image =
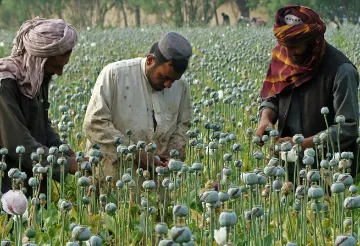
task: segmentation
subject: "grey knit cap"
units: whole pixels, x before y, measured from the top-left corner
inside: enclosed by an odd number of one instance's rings
[[[162,54],[167,60],[178,59],[188,59],[191,57],[192,53],[192,49],[191,45],[187,39],[178,33],[174,32],[168,32],[159,40],[158,45],[159,49]]]

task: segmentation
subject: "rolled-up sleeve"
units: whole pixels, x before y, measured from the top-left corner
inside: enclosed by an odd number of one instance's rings
[[[275,124],[278,118],[278,116],[279,100],[278,95],[275,95],[275,96],[265,99],[263,99],[260,105],[259,110],[259,119],[260,121],[263,110],[268,108],[269,109],[273,110],[276,116],[275,119],[275,121],[271,123]]]

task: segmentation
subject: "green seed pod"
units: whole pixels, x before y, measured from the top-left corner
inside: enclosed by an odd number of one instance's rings
[[[156,187],[156,183],[152,180],[147,180],[143,182],[143,185],[142,185],[145,190],[154,190]]]
[[[88,197],[83,197],[82,200],[83,205],[87,205],[90,204],[90,198]]]
[[[158,245],[159,246],[176,246],[178,245],[171,240],[161,240]]]
[[[125,183],[127,183],[131,181],[132,180],[132,176],[131,178],[130,174],[126,173],[122,176],[122,181]]]
[[[23,146],[17,146],[16,149],[16,153],[19,154],[24,154],[25,152],[25,147]]]
[[[324,196],[324,192],[322,188],[318,186],[311,186],[308,190],[308,197],[311,199],[316,199],[314,200],[322,198]]]
[[[240,188],[235,187],[233,188],[234,187],[228,189],[228,194],[229,194],[231,199],[235,199],[240,197],[241,196],[241,192]]]
[[[72,204],[70,202],[63,200],[60,205],[60,209],[63,211],[70,211],[72,208]]]
[[[303,135],[299,134],[295,134],[292,139],[293,143],[298,144],[299,144],[303,143],[304,139]]]
[[[236,225],[237,221],[237,215],[233,212],[222,212],[219,217],[219,222],[221,227],[230,227]]]
[[[2,240],[1,242],[1,246],[12,246],[12,245],[11,241],[7,240]]]
[[[360,208],[360,198],[359,196],[357,197],[349,197],[345,198],[344,202],[343,203],[344,208],[351,210]]]
[[[355,238],[351,236],[347,235],[339,235],[341,236],[337,236],[335,240],[335,244],[333,245],[338,246],[355,246],[357,245],[356,242]]]
[[[117,209],[117,206],[113,203],[108,203],[105,207],[105,212],[109,215],[114,215]]]
[[[95,235],[93,236],[91,236],[90,240],[89,238],[89,242],[90,246],[101,246],[102,244],[102,239],[99,237]]]
[[[345,116],[341,115],[338,115],[336,118],[336,123],[340,124],[345,123]]]
[[[29,186],[33,187],[37,187],[39,184],[39,179],[36,177],[31,177],[28,181]]]
[[[257,174],[253,173],[245,173],[244,176],[244,183],[247,185],[253,185],[258,184],[258,179]]]
[[[82,226],[76,226],[72,231],[72,238],[77,241],[83,242],[84,241],[88,241],[86,240],[90,239],[91,233],[90,229],[86,227]]]
[[[20,178],[21,174],[22,173],[18,170],[20,169],[15,168],[11,168],[8,172],[8,174],[9,178],[13,179],[17,179]]]
[[[192,169],[196,171],[194,172],[199,172],[203,170],[203,165],[200,163],[193,163],[192,165]]]
[[[173,159],[171,159],[168,164],[168,167],[170,171],[175,172],[179,172],[182,168],[183,163],[180,161]]]
[[[186,226],[174,226],[170,231],[170,238],[176,243],[185,243],[190,241],[191,239],[191,233],[190,229]]]
[[[161,223],[157,223],[155,227],[155,232],[160,235],[167,235],[168,231],[168,227],[166,223],[165,223],[159,222]]]
[[[77,182],[77,185],[81,187],[86,187],[90,185],[90,181],[89,178],[88,178],[84,176],[82,177],[80,177]]]
[[[36,231],[32,228],[28,228],[25,232],[25,236],[29,238],[35,238],[36,234]]]
[[[178,217],[185,217],[189,215],[189,208],[188,210],[187,206],[181,205],[175,205],[173,208],[173,214]]]
[[[348,173],[344,173],[346,174],[340,174],[337,179],[337,181],[341,182],[347,187],[351,186],[353,184],[353,180],[352,176]]]
[[[202,193],[201,193],[199,198],[201,203],[202,202],[203,202],[211,204],[215,204],[219,199],[218,192],[213,190],[208,190],[210,191],[206,191]]]

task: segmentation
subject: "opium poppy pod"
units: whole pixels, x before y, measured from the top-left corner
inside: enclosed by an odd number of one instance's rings
[[[341,115],[338,115],[336,118],[336,123],[340,124],[345,123],[345,116]]]
[[[113,203],[108,203],[105,207],[105,212],[110,215],[114,215],[117,209],[117,206]]]
[[[86,187],[90,185],[90,179],[84,176],[82,177],[80,177],[77,182],[77,185],[81,187]]]
[[[314,163],[314,157],[309,155],[305,155],[302,160],[303,164],[309,166],[313,165]]]
[[[11,241],[7,240],[2,240],[1,242],[1,246],[11,246],[12,245]]]
[[[182,168],[183,163],[181,161],[173,159],[171,159],[168,164],[168,167],[170,171],[175,172],[179,172]]]
[[[273,181],[273,185],[272,186],[275,191],[280,191],[283,185],[284,184],[280,181],[276,179],[276,180]]]
[[[89,242],[90,246],[101,246],[102,244],[102,239],[99,237],[95,235],[93,236],[91,236],[90,240],[89,238]]]
[[[203,169],[203,165],[200,163],[194,163],[193,162],[192,167],[196,172],[202,171]]]
[[[339,235],[341,236],[337,236],[335,240],[335,244],[333,245],[338,246],[355,246],[357,245],[356,242],[355,238],[351,236],[347,235]]]
[[[191,239],[191,233],[190,229],[186,226],[174,226],[170,231],[170,238],[171,238],[173,242],[178,243],[185,243],[190,241]]]
[[[82,241],[87,241],[91,236],[91,232],[89,228],[88,227],[80,226],[76,226],[72,231],[72,238],[77,241],[84,242]]]
[[[312,170],[308,172],[307,175],[307,180],[313,182],[318,182],[320,179],[320,174],[318,170]]]
[[[8,149],[6,148],[1,148],[0,151],[0,155],[7,155],[8,153]]]
[[[221,192],[218,193],[219,197],[219,201],[224,202],[228,201],[230,199],[230,195],[226,192],[219,191]]]
[[[67,241],[66,246],[80,246],[79,243],[75,242],[68,242]]]
[[[219,222],[221,227],[229,227],[234,226],[237,222],[237,216],[235,212],[222,212],[219,217]]]
[[[349,191],[353,194],[356,194],[358,192],[358,188],[354,185],[352,185],[349,187]]]
[[[215,204],[219,199],[219,197],[218,192],[213,190],[208,190],[210,191],[206,191],[201,194],[200,195],[200,201],[203,202],[211,204]]]
[[[268,165],[269,166],[265,166],[264,171],[264,172],[266,175],[267,176],[272,177],[276,175],[277,168],[276,166]]]
[[[161,240],[158,245],[159,246],[176,246],[177,244],[171,240]]]
[[[257,174],[253,173],[245,173],[244,176],[244,183],[247,185],[253,185],[258,184],[258,179]]]
[[[324,192],[322,188],[318,186],[311,186],[308,191],[308,197],[311,199],[319,199],[323,197],[324,196]]]
[[[228,189],[228,194],[229,194],[231,199],[235,199],[241,196],[241,192],[240,188],[236,188],[238,187],[234,188],[233,187]]]
[[[343,203],[344,208],[349,209],[349,210],[356,209],[360,208],[360,198],[359,196],[357,197],[349,197],[345,198],[345,199]]]
[[[160,222],[161,223],[157,223],[155,226],[155,232],[160,235],[166,235],[168,232],[168,227],[166,223]]]
[[[286,142],[281,143],[281,151],[290,151],[292,148],[292,146],[290,142],[288,141],[284,141]]]
[[[304,152],[304,155],[315,157],[316,153],[314,149],[312,148],[306,148]]]
[[[16,149],[16,153],[19,154],[24,154],[25,152],[25,147],[23,146],[17,146]]]
[[[299,134],[295,134],[292,139],[292,140],[295,144],[299,144],[303,143],[304,139],[303,135]]]
[[[145,190],[152,190],[156,188],[156,183],[152,180],[147,180],[143,182],[143,185],[142,185]]]
[[[252,208],[252,216],[256,217],[257,218],[258,218],[264,215],[264,209],[260,206],[254,206],[256,207]]]
[[[178,217],[185,217],[189,215],[189,210],[187,206],[179,205],[175,205],[173,208],[173,214]]]
[[[346,174],[340,174],[337,179],[337,181],[340,181],[341,182],[347,187],[353,184],[353,180],[352,176],[348,173],[344,173]]]

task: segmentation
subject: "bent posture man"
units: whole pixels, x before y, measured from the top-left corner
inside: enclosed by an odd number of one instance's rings
[[[135,144],[139,141],[151,142],[157,145],[156,155],[160,156],[160,160],[155,160],[154,167],[164,165],[169,159],[169,153],[172,148],[179,151],[181,160],[185,158],[186,134],[191,116],[190,91],[189,86],[181,77],[187,68],[192,51],[190,43],[180,34],[173,32],[168,32],[159,41],[154,44],[146,58],[138,58],[111,63],[104,68],[98,77],[86,114],[83,127],[88,138],[87,149],[93,144],[100,144],[105,154],[103,160],[104,174],[113,176],[116,181],[119,177],[118,167],[116,164],[117,156],[114,138],[119,136],[127,139],[124,135],[127,129],[132,131],[131,142]],[[144,150],[142,156],[136,155],[136,163],[140,160],[142,167],[146,167],[146,154]],[[149,159],[152,168],[152,154]]]

